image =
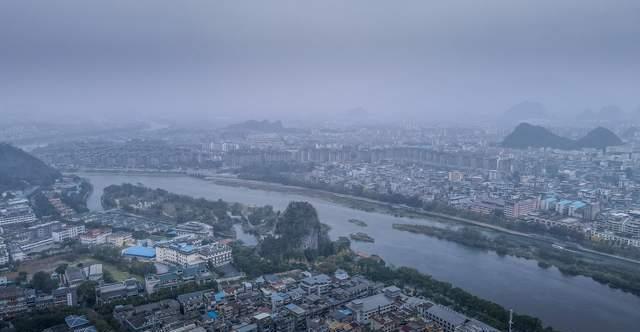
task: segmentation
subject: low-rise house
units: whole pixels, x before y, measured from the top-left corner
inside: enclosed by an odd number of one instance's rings
[[[140,295],[141,287],[138,281],[134,278],[130,278],[121,282],[102,285],[103,286],[96,287],[96,303],[100,305],[114,301],[136,296]]]
[[[80,235],[85,233],[85,225],[72,226],[74,225],[62,225],[62,227],[56,230],[51,232],[51,236],[54,242],[64,242],[62,241],[78,238]]]
[[[183,267],[172,267],[167,273],[152,274],[145,276],[145,289],[148,294],[152,294],[160,289],[168,288],[173,289],[188,283],[195,283],[201,285],[214,282],[215,280],[215,274],[209,271],[205,264],[200,264],[196,265]]]
[[[180,304],[181,312],[184,314],[191,312],[198,311],[207,310],[213,309],[213,304],[215,304],[215,290],[203,290],[205,291],[200,291],[182,294],[178,295],[177,300]]]
[[[500,332],[498,330],[474,319],[468,317],[444,306],[436,304],[430,304],[427,309],[422,312],[425,318],[433,321],[441,327],[446,332]]]
[[[194,221],[190,221],[176,226],[175,231],[177,236],[186,235],[193,235],[201,237],[212,237],[214,234],[213,227],[209,225],[200,222]]]
[[[107,242],[115,246],[120,247],[124,247],[133,243],[134,243],[133,235],[129,232],[116,232],[109,235],[108,234],[107,241]]]
[[[137,306],[130,306],[115,307],[113,315],[121,324],[125,329],[131,332],[156,331],[165,330],[172,327],[176,328],[184,326],[189,324],[184,324],[184,318],[180,311],[180,305],[176,300],[170,299],[158,302]]]
[[[93,281],[98,281],[102,279],[103,277],[103,268],[102,264],[91,264],[90,266],[83,268],[83,272],[85,276],[86,279]]]
[[[0,318],[8,317],[12,317],[28,310],[27,302],[30,295],[28,291],[20,287],[14,286],[9,286],[0,288]]]
[[[355,321],[362,323],[368,323],[371,316],[375,314],[383,314],[396,309],[396,306],[394,300],[383,293],[371,296],[354,300],[347,304],[347,307],[353,312]]]
[[[75,267],[67,267],[64,275],[66,283],[69,287],[77,286],[86,280],[83,272],[82,269]]]
[[[332,281],[330,277],[324,274],[320,274],[318,275],[312,276],[305,278],[301,281],[300,286],[307,294],[312,294],[323,295],[329,292],[331,288]]]
[[[107,243],[107,239],[111,234],[111,230],[99,229],[92,229],[79,236],[81,243],[87,245],[98,245]]]

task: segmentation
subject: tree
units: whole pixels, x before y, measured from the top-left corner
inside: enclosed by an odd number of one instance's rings
[[[97,284],[93,281],[87,281],[79,285],[77,289],[78,303],[83,306],[88,307],[93,307],[96,301],[95,288]]]
[[[104,270],[103,273],[103,279],[105,283],[113,283],[117,281],[112,275],[110,271],[108,270]]]
[[[26,282],[28,273],[24,271],[20,271],[18,274],[18,277],[16,278],[16,282],[20,284],[21,283]]]
[[[231,205],[231,214],[235,216],[241,216],[242,214],[242,206],[241,204],[236,202]]]
[[[38,217],[53,216],[58,216],[58,212],[49,201],[45,195],[40,191],[39,191],[33,195],[32,200],[32,205],[34,212]]]
[[[129,272],[137,275],[144,276],[149,274],[153,274],[157,272],[156,268],[154,263],[148,262],[141,262],[134,258],[130,263]]]
[[[68,265],[69,264],[62,263],[64,264],[60,264],[54,271],[60,275],[64,274]]]
[[[135,239],[145,239],[149,237],[149,233],[145,231],[135,231],[132,233],[132,237]]]
[[[31,283],[32,287],[37,290],[47,293],[49,293],[58,286],[58,282],[52,279],[49,274],[43,271],[38,271],[33,277]]]

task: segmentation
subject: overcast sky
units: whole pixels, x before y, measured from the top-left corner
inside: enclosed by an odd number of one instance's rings
[[[422,120],[480,117],[485,114],[498,114],[517,102],[528,100],[540,101],[552,111],[576,113],[584,109],[614,104],[629,112],[640,107],[640,0],[546,0],[528,1],[506,0],[387,1],[365,0],[277,1],[103,0],[1,0],[0,5],[0,113],[50,114],[57,118],[159,118],[169,116],[212,120],[226,118],[322,118],[359,107],[382,118]]]

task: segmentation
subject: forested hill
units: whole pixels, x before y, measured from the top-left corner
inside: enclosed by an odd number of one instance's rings
[[[309,202],[294,202],[289,203],[276,225],[275,234],[287,240],[292,247],[291,249],[317,249],[322,227],[315,209]]]
[[[61,173],[55,169],[47,165],[39,159],[20,149],[5,143],[0,143],[0,191],[16,189],[22,189],[30,185],[50,185],[57,179],[61,177]]]

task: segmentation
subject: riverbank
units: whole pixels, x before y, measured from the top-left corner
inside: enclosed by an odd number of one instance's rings
[[[368,198],[317,189],[256,180],[242,179],[229,175],[192,176],[188,171],[174,170],[165,171],[142,169],[87,169],[81,171],[98,174],[165,176],[188,176],[210,182],[218,185],[279,192],[302,195],[321,199],[362,211],[383,213],[398,217],[417,218],[423,219],[428,218],[434,218],[444,222],[454,222],[476,226],[501,233],[518,236],[537,242],[541,241],[546,243],[550,246],[558,242],[558,240],[540,235],[520,232],[496,225],[478,221],[471,219],[422,209],[418,209],[402,205],[389,203]],[[570,247],[575,251],[587,255],[595,255],[605,259],[615,260],[627,263],[640,265],[639,260],[586,248],[576,243],[562,243],[563,246]]]
[[[535,234],[525,233],[499,226],[466,218],[420,209],[375,200],[367,198],[316,189],[286,185],[276,183],[242,179],[223,176],[213,176],[203,179],[219,185],[232,186],[236,186],[253,189],[276,191],[299,194],[323,199],[352,208],[370,212],[384,213],[399,217],[416,218],[435,218],[442,221],[451,221],[480,227],[501,233],[522,237],[537,242],[543,242],[550,246],[557,243],[558,240]],[[571,247],[574,251],[588,255],[596,255],[606,259],[610,259],[633,264],[640,265],[640,261],[630,258],[602,252],[584,247],[574,243],[562,243],[564,246]]]
[[[555,266],[563,273],[569,275],[583,275],[615,289],[620,289],[640,297],[640,268],[632,268],[620,266],[604,265],[597,260],[589,259],[572,250],[566,249],[557,245],[550,247],[534,243],[522,243],[521,239],[510,235],[502,235],[493,239],[486,236],[476,230],[467,227],[460,230],[423,225],[407,224],[393,224],[394,229],[435,237],[478,249],[495,251],[498,255],[508,255],[537,261],[539,266],[543,268]]]
[[[103,169],[95,168],[87,169],[89,168],[82,168],[78,169],[70,169],[62,170],[63,174],[91,173],[100,174],[120,174],[143,175],[159,176],[162,175],[173,175],[171,176],[180,175],[188,175],[187,171],[177,170],[160,170],[138,169],[128,168],[130,169],[111,169],[107,168]]]
[[[564,252],[572,257],[570,261],[556,255],[552,248],[556,244],[556,240],[513,230],[498,226],[481,222],[466,218],[412,208],[343,194],[338,194],[315,189],[296,187],[252,180],[247,180],[220,176],[204,178],[218,185],[246,187],[247,188],[300,194],[327,200],[354,208],[361,208],[363,204],[367,207],[363,210],[415,218],[433,218],[483,228],[511,238],[517,238],[517,241],[511,240],[511,246],[499,245],[493,241],[471,237],[467,239],[459,236],[450,236],[456,231],[443,229],[437,231],[413,230],[409,231],[452,241],[483,250],[492,250],[501,255],[509,255],[538,261],[541,267],[552,265],[557,267],[563,273],[567,275],[582,275],[613,288],[618,288],[636,295],[640,295],[640,280],[635,281],[635,274],[640,272],[628,265],[638,266],[640,262],[627,258],[591,251],[583,251],[578,247],[572,247],[571,251]],[[593,257],[605,258],[606,262],[599,262]]]

